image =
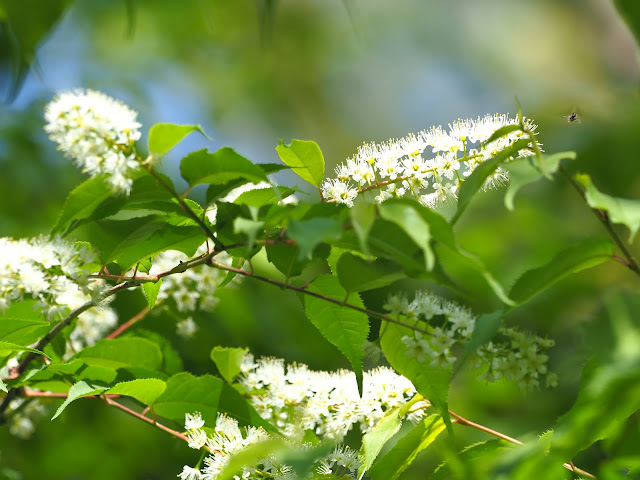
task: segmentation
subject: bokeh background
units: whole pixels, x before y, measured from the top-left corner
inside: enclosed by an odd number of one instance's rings
[[[274,147],[295,138],[316,140],[324,153],[328,174],[363,142],[384,140],[463,118],[499,112],[515,113],[514,96],[538,126],[546,152],[573,150],[579,155],[569,168],[590,174],[599,190],[615,196],[640,198],[640,111],[638,103],[638,58],[633,36],[609,0],[405,0],[399,1],[363,0],[196,0],[62,1],[12,0],[0,2],[0,95],[0,236],[22,237],[46,233],[54,223],[68,192],[84,178],[56,149],[43,132],[43,107],[58,91],[89,87],[119,98],[137,111],[144,131],[157,122],[200,124],[211,140],[193,135],[166,156],[162,169],[180,186],[178,167],[181,156],[196,149],[229,146],[254,162],[279,162]],[[453,411],[521,439],[536,439],[575,401],[582,367],[588,355],[611,347],[607,310],[623,304],[638,319],[637,279],[619,265],[611,262],[569,278],[509,316],[508,322],[556,339],[550,367],[561,374],[559,389],[522,392],[509,383],[488,385],[468,371],[455,380],[450,397]],[[21,479],[173,479],[185,463],[193,465],[198,459],[184,444],[95,400],[77,401],[54,423],[44,417],[31,439],[12,438],[6,428],[0,430],[0,478]],[[462,246],[482,258],[500,281],[509,287],[524,270],[543,263],[568,244],[602,232],[599,223],[563,178],[553,182],[541,181],[519,194],[514,213],[504,209],[500,190],[481,195],[456,227]],[[274,305],[272,287],[244,282],[240,287],[219,292],[220,305],[214,314],[197,314],[198,334],[186,342],[175,335],[175,317],[159,313],[139,325],[166,334],[181,354],[187,370],[196,374],[216,373],[208,352],[216,345],[249,347],[255,355],[273,355],[325,370],[348,366],[305,318],[296,296],[278,291],[282,302]],[[497,308],[495,300],[481,285],[469,280],[470,297],[460,300],[480,314]],[[423,479],[438,464],[446,445],[438,445],[402,478]],[[144,307],[143,296],[133,292],[116,300],[123,322]],[[574,461],[585,469],[594,468],[611,454],[611,446],[596,446]],[[461,445],[487,439],[486,435],[459,427],[457,441]],[[378,309],[385,299],[375,290],[364,295],[366,304]],[[437,285],[400,282],[396,289],[428,288],[440,291]],[[282,185],[299,182],[286,172],[277,178]],[[628,428],[639,432],[638,414],[630,419]],[[566,122],[571,112],[578,112],[581,122]],[[193,197],[202,200],[205,192],[195,189]]]

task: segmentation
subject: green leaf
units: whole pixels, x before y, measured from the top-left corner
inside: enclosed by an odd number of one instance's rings
[[[212,350],[210,354],[211,358],[216,365],[219,372],[228,383],[232,383],[241,370],[241,364],[244,357],[249,353],[249,349],[245,348],[236,348],[216,346]]]
[[[124,337],[112,339],[103,339],[93,346],[85,348],[73,357],[83,360],[88,365],[94,365],[117,369],[125,367],[139,367],[151,370],[158,370],[162,363],[162,355],[158,346],[153,342],[147,339],[132,337]]]
[[[296,244],[299,248],[299,259],[310,258],[313,250],[317,245],[324,242],[328,243],[339,239],[342,234],[342,227],[341,222],[333,218],[321,217],[315,217],[307,220],[295,221],[290,222],[287,234],[290,238],[296,241]]]
[[[324,178],[324,173],[325,165],[322,153],[318,145],[315,142],[295,139],[288,145],[281,143],[275,148],[281,160],[303,179],[313,185],[319,188]]]
[[[143,283],[143,291],[149,307],[149,309],[153,309],[156,303],[158,294],[160,290],[162,283],[162,279],[159,279],[156,283],[151,282]]]
[[[562,152],[551,155],[542,155],[541,162],[542,167],[535,161],[535,157],[518,158],[503,166],[509,173],[509,181],[504,199],[505,207],[510,210],[514,209],[513,203],[515,196],[522,187],[541,178],[546,178],[547,175],[555,173],[560,165],[560,161],[564,159],[576,159],[576,153],[571,151],[566,152]]]
[[[277,203],[281,200],[293,194],[296,190],[286,187],[276,186],[272,188],[264,188],[252,190],[242,193],[233,203],[240,205],[245,205],[255,207],[261,207],[263,206]]]
[[[611,258],[613,251],[613,245],[610,239],[605,237],[587,239],[560,252],[547,264],[538,268],[527,271],[514,284],[509,294],[510,298],[519,304],[523,303],[568,275],[597,265]]]
[[[59,416],[66,408],[70,403],[77,399],[93,395],[99,395],[109,388],[108,386],[103,384],[100,382],[94,382],[82,380],[73,385],[70,389],[67,397],[60,407],[57,410],[51,420],[53,420]]]
[[[257,427],[261,426],[271,433],[277,431],[268,422],[264,421],[247,400],[231,386],[219,378],[208,375],[197,377],[183,371],[171,377],[167,382],[165,391],[154,403],[154,411],[159,415],[184,425],[185,413],[201,412],[206,426],[215,427],[218,412],[224,412],[238,420],[241,425],[246,426],[251,425]]]
[[[106,264],[112,262],[116,263],[125,271],[144,260],[168,249],[179,250],[189,256],[193,255],[198,247],[203,243],[206,237],[199,227],[191,226],[178,227],[165,223],[162,217],[154,216],[119,221],[107,220],[96,222],[86,225],[81,229],[80,234],[86,239],[98,250],[101,263]]]
[[[449,383],[451,376],[450,369],[431,364],[432,358],[425,358],[422,363],[409,351],[403,340],[404,336],[413,337],[415,332],[407,327],[384,321],[381,327],[381,346],[390,365],[398,372],[412,381],[418,392],[424,396],[440,412],[448,428],[450,428],[450,418],[448,410],[448,397]],[[423,322],[406,320],[406,323],[414,325],[424,325]]]
[[[160,379],[154,378],[144,378],[124,382],[120,382],[105,392],[108,394],[115,394],[128,396],[133,398],[148,406],[152,405],[157,398],[166,390],[166,383]]]
[[[26,346],[21,345],[10,342],[0,341],[0,351],[26,351],[47,357],[42,351]]]
[[[311,296],[305,296],[305,312],[310,321],[315,325],[325,338],[339,349],[350,362],[356,375],[359,391],[362,392],[362,360],[369,329],[369,322],[366,314]],[[319,275],[308,288],[309,291],[328,297],[339,300],[346,298],[346,293],[340,284],[337,278],[331,275]],[[349,303],[358,307],[365,308],[358,294],[350,296]]]
[[[614,223],[624,224],[630,231],[629,242],[631,244],[640,226],[640,200],[635,200],[609,196],[598,191],[591,181],[590,175],[582,174],[578,174],[575,179],[585,187],[586,200],[590,207],[606,211],[610,220]]]
[[[113,195],[112,189],[102,176],[96,176],[85,181],[72,190],[66,199],[59,217],[51,232],[53,235],[65,232],[73,221],[84,219],[90,217],[98,206]]]
[[[155,157],[160,157],[164,155],[176,145],[185,137],[192,132],[196,131],[206,136],[199,125],[179,125],[167,123],[158,123],[150,127],[148,139],[148,148],[150,153]]]
[[[350,216],[352,225],[357,236],[362,250],[365,254],[369,254],[368,244],[367,240],[370,232],[375,220],[376,214],[376,209],[373,203],[367,202],[360,197],[355,202],[353,206],[350,210]]]
[[[184,370],[183,362],[179,354],[168,339],[154,331],[143,329],[138,327],[134,330],[129,330],[129,336],[145,338],[155,343],[162,353],[162,364],[161,371],[170,375],[177,373]]]
[[[228,147],[224,147],[212,154],[205,149],[194,152],[183,158],[180,165],[181,176],[188,182],[191,187],[200,184],[213,184],[222,185],[239,178],[255,183],[268,180],[263,170]]]
[[[446,426],[439,415],[430,415],[425,418],[410,432],[398,441],[394,447],[377,462],[373,466],[370,472],[371,480],[394,480],[412,464],[419,453],[431,445],[441,432],[445,430]]]
[[[383,287],[389,285],[399,279],[407,277],[399,265],[384,259],[379,259],[368,261],[358,256],[348,253],[343,253],[340,257],[337,264],[336,274],[341,284],[348,293],[365,291]]]
[[[358,472],[358,479],[361,480],[365,473],[371,466],[384,445],[397,433],[402,424],[402,419],[399,414],[402,404],[386,412],[384,416],[380,419],[372,429],[363,436],[362,441],[362,445],[359,454],[363,460]]]
[[[6,392],[4,393],[8,393],[8,388],[4,381],[0,378],[0,390]]]
[[[36,320],[17,318],[10,316],[8,317],[0,317],[0,340],[17,344],[28,345],[34,343],[51,329],[51,325],[46,320]],[[36,316],[34,311],[33,315]]]
[[[271,263],[287,278],[293,277],[301,274],[304,267],[308,262],[308,261],[304,259],[300,260],[299,247],[294,245],[286,244],[268,244],[266,246],[267,260]]]
[[[79,379],[94,382],[100,382],[111,385],[115,382],[118,376],[116,369],[99,365],[85,365],[85,367],[77,373],[76,377]]]
[[[504,162],[511,156],[515,154],[520,150],[527,147],[530,143],[530,139],[519,139],[506,149],[501,151],[494,157],[480,164],[466,180],[461,185],[458,195],[458,205],[457,210],[451,222],[453,224],[458,220],[475,194],[482,186],[487,178]]]
[[[379,206],[380,216],[386,220],[394,223],[400,227],[414,242],[423,252],[425,260],[425,269],[430,272],[433,268],[435,263],[435,256],[429,244],[431,237],[429,224],[420,213],[418,204],[416,202],[398,199],[400,201],[386,201]]]

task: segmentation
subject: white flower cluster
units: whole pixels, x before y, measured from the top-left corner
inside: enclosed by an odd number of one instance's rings
[[[161,287],[157,297],[158,301],[172,299],[180,312],[191,312],[199,308],[206,311],[213,311],[219,301],[214,295],[219,285],[226,276],[226,272],[218,269],[202,266],[197,268],[189,269],[182,274],[163,277]],[[154,257],[150,273],[155,274],[170,270],[190,258],[180,251],[168,250]],[[182,333],[188,336],[193,335],[193,321],[181,324]],[[226,252],[221,252],[215,257],[216,261],[227,264],[231,264],[231,258]],[[197,250],[196,255],[203,255],[208,251],[206,242]]]
[[[547,365],[548,357],[545,352],[555,344],[553,340],[523,333],[513,328],[501,328],[498,333],[503,337],[502,341],[491,342],[477,350],[478,364],[490,365],[488,370],[484,377],[491,381],[502,379],[516,382],[521,389],[532,389],[539,388],[541,377],[545,375],[545,387],[557,387],[558,381],[557,373],[549,372]]]
[[[243,363],[243,373],[238,382],[251,397],[251,402],[261,416],[279,429],[287,438],[300,440],[308,429],[323,438],[341,442],[350,429],[356,424],[363,433],[370,430],[386,412],[395,407],[406,403],[416,395],[416,390],[410,381],[384,366],[364,373],[362,398],[359,394],[354,373],[343,369],[335,372],[313,371],[303,364],[293,364],[286,367],[282,359],[262,358],[254,362],[253,357],[248,355]],[[416,422],[424,416],[425,402],[419,402],[407,418]]]
[[[215,480],[229,463],[233,456],[247,447],[272,438],[263,428],[248,427],[242,430],[239,426],[237,421],[222,414],[218,415],[213,434],[209,435],[203,430],[204,424],[200,413],[186,414],[185,427],[190,447],[196,449],[206,448],[212,453],[203,460],[206,466],[202,469],[184,466],[182,472],[177,476],[183,480]],[[317,459],[315,473],[320,477],[343,478],[347,475],[355,476],[360,465],[357,453],[346,446],[337,446],[330,454],[323,458]],[[273,456],[268,455],[250,465],[243,467],[241,475],[233,477],[238,480],[245,480],[271,478],[275,480],[297,480],[297,476],[291,466],[282,463]],[[303,449],[311,448],[311,444],[299,441],[290,443],[292,447]]]
[[[139,127],[142,125],[136,121],[137,113],[122,103],[102,93],[91,90],[77,90],[72,92],[64,92],[57,95],[45,108],[45,119],[47,123],[44,128],[51,140],[57,143],[66,156],[73,159],[77,165],[91,176],[104,175],[114,191],[129,193],[133,182],[132,173],[140,167],[134,149],[135,143],[140,137]]]
[[[509,125],[517,125],[518,121],[505,114],[486,115],[475,120],[459,119],[446,130],[439,126],[380,144],[370,143],[362,145],[355,156],[336,168],[336,179],[326,179],[322,186],[322,195],[327,199],[352,206],[355,198],[369,190],[374,190],[375,201],[379,203],[393,197],[413,196],[426,206],[434,207],[450,199],[454,199],[461,184],[474,170],[477,166],[509,147],[517,140],[525,135],[522,131],[516,130],[489,143],[485,143],[497,129]],[[483,188],[488,189],[503,185],[508,179],[507,172],[499,167],[485,182]],[[521,149],[516,156],[530,156],[534,147],[530,142],[529,148]],[[525,125],[533,133],[537,127],[530,119],[524,119]]]
[[[403,316],[408,319],[425,321],[420,324],[429,334],[417,332],[401,337],[406,349],[406,353],[421,363],[427,362],[432,366],[448,368],[457,360],[453,353],[454,348],[461,348],[471,337],[478,317],[466,308],[428,292],[418,291],[410,303],[406,295],[391,295],[383,308],[395,316]],[[546,375],[546,386],[557,386],[557,376],[553,373],[548,373],[547,365],[548,357],[545,352],[554,345],[554,341],[521,332],[514,328],[503,328],[498,329],[498,338],[475,351],[477,368],[488,368],[485,378],[493,381],[503,378],[509,381],[514,381],[523,389],[538,388],[540,376]]]
[[[70,310],[91,299],[98,302],[105,287],[104,282],[100,281],[89,282],[88,275],[90,271],[87,266],[96,261],[95,254],[85,246],[71,243],[56,237],[52,238],[42,236],[34,239],[22,239],[0,238],[0,312],[3,312],[13,304],[29,299],[37,299],[36,306],[50,321],[62,318]]]

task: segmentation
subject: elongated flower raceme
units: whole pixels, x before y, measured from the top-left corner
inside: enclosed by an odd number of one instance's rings
[[[336,178],[324,180],[322,192],[325,199],[352,206],[355,198],[361,194],[370,195],[379,203],[393,197],[413,196],[426,206],[434,207],[450,199],[454,199],[461,184],[480,164],[508,148],[525,135],[522,131],[516,130],[488,143],[485,143],[497,129],[509,125],[517,125],[519,121],[506,114],[480,116],[477,120],[459,119],[446,130],[439,126],[380,144],[370,143],[362,145],[355,156],[336,168]],[[483,188],[488,189],[503,185],[508,179],[507,171],[499,167],[484,183]],[[511,158],[529,156],[533,154],[534,147],[530,142],[528,147],[515,152]],[[527,131],[534,132],[537,127],[530,119],[523,119]]]
[[[420,364],[448,368],[457,361],[454,351],[463,352],[466,344],[472,336],[478,317],[468,309],[456,303],[425,291],[418,291],[411,302],[406,295],[391,295],[383,307],[392,315],[404,320],[419,320],[427,335],[416,331],[402,337],[406,355],[411,357]],[[552,340],[525,333],[511,327],[500,327],[492,340],[475,351],[473,359],[476,367],[485,371],[483,377],[489,381],[503,380],[516,382],[520,388],[526,390],[538,388],[543,378],[547,387],[557,387],[557,374],[548,371],[546,351],[555,344]]]
[[[75,90],[77,91],[60,93],[45,109],[45,119],[47,123],[44,128],[51,140],[57,143],[61,151],[92,177],[103,174],[114,191],[129,193],[132,185],[134,172],[140,168],[135,152],[135,143],[140,137],[139,127],[142,125],[136,121],[137,113],[122,103],[102,93],[91,90]]]

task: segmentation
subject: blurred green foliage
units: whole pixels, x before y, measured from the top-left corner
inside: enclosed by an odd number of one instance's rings
[[[222,1],[29,2],[12,0],[0,2],[0,78],[5,100],[0,113],[0,236],[32,236],[52,229],[67,193],[83,179],[80,173],[56,152],[42,131],[42,107],[56,91],[78,87],[105,90],[137,109],[146,128],[157,122],[200,124],[214,140],[192,139],[166,159],[165,172],[175,178],[180,155],[196,148],[229,145],[254,162],[276,162],[278,139],[308,138],[320,143],[327,165],[327,173],[365,141],[379,141],[438,124],[495,111],[510,111],[516,94],[528,115],[539,123],[540,138],[548,152],[575,150],[579,157],[567,165],[571,172],[588,172],[598,189],[612,196],[639,198],[640,166],[637,157],[640,111],[637,100],[638,66],[633,38],[608,0],[492,2],[452,1],[369,2],[244,0]],[[487,384],[466,370],[455,379],[450,396],[451,408],[469,419],[531,442],[571,407],[577,395],[582,368],[590,354],[605,355],[615,349],[615,339],[636,330],[635,319],[640,318],[637,279],[623,267],[611,262],[564,280],[509,316],[508,322],[556,339],[550,367],[561,374],[559,389],[524,393],[507,384]],[[182,443],[95,400],[76,401],[56,421],[42,420],[31,440],[15,439],[5,429],[0,437],[0,478],[101,479],[124,478],[149,479],[174,478],[184,463],[194,464],[194,454]],[[195,374],[216,373],[209,355],[214,345],[248,347],[256,356],[269,355],[308,364],[315,369],[333,369],[349,365],[309,322],[296,295],[281,291],[282,304],[270,302],[274,288],[245,281],[239,287],[220,291],[221,304],[213,314],[200,313],[195,319],[201,330],[191,341],[175,336],[175,316],[160,309],[136,327],[163,333],[181,353],[186,370]],[[511,286],[523,271],[546,262],[567,245],[601,233],[600,225],[564,179],[527,186],[516,199],[514,213],[505,210],[499,190],[479,196],[459,222],[456,233],[462,245],[481,258],[503,285]],[[637,412],[612,438],[578,455],[574,461],[586,470],[611,469],[607,458],[637,455],[639,420]],[[399,290],[429,288],[467,304],[478,314],[493,311],[497,306],[484,281],[469,278],[464,298],[435,284],[401,281],[394,285]],[[483,433],[459,428],[454,447],[441,438],[402,478],[423,478],[458,447],[488,439]],[[122,295],[115,301],[124,321],[147,304],[140,293]],[[637,6],[631,1],[615,2],[631,26],[638,30]],[[378,311],[386,300],[375,289],[362,294],[366,306]],[[631,322],[617,324],[610,310],[622,304]],[[579,109],[581,121],[569,123],[561,117]],[[259,271],[270,268],[256,258],[254,267]],[[282,184],[296,182],[283,173]]]

